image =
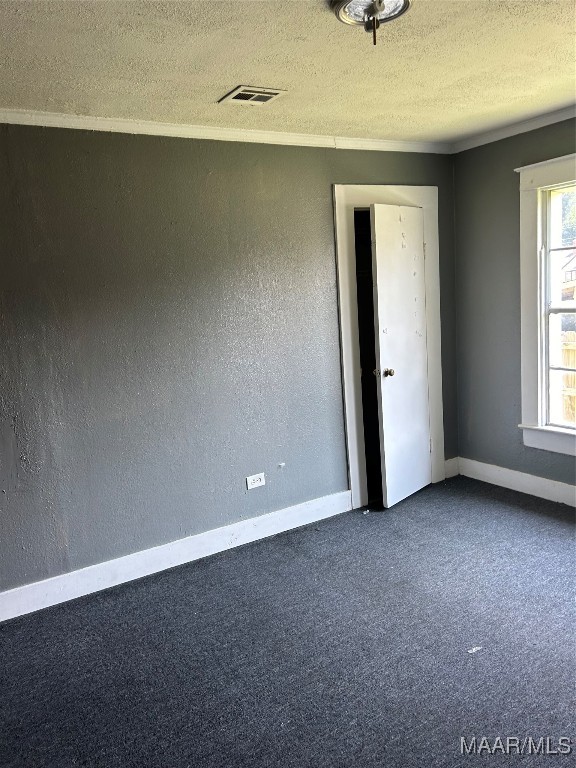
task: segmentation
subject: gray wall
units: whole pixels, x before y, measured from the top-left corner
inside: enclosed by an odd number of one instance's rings
[[[454,297],[452,159],[442,156],[279,147],[22,127],[0,126],[0,309],[2,365],[0,399],[0,590],[41,579],[347,488],[340,366],[331,184],[338,182],[439,185],[446,456],[457,455]],[[244,476],[261,471],[267,473],[267,486],[247,494]]]
[[[521,422],[519,218],[519,178],[514,168],[575,152],[575,120],[570,120],[461,153],[455,157],[455,233],[458,334],[457,351],[459,429],[459,451],[461,456],[568,483],[575,483],[575,462],[573,457],[525,447],[517,425]]]

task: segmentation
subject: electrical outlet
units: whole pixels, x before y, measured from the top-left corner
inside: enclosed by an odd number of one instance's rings
[[[263,472],[258,474],[246,477],[246,485],[248,490],[250,490],[265,485],[265,475]]]

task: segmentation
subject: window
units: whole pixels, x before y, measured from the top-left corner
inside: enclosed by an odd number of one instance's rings
[[[520,208],[522,355],[522,429],[525,446],[576,455],[576,156],[572,155],[520,169]]]
[[[546,355],[546,412],[548,424],[575,429],[576,425],[576,273],[574,267],[576,263],[576,183],[564,187],[542,190],[542,207],[544,242],[543,249],[545,264],[545,281],[547,285],[545,300],[544,344]]]

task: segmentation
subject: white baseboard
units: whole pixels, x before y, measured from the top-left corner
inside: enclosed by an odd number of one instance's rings
[[[285,531],[305,525],[348,511],[352,508],[350,491],[344,491],[260,516],[178,540],[156,547],[9,590],[0,593],[0,622],[9,619],[130,581]]]
[[[344,491],[189,537],[27,585],[0,592],[0,621],[6,620],[127,582],[285,531],[348,511],[352,508],[351,491]],[[460,457],[446,460],[446,478],[460,474],[489,483],[571,506],[576,506],[576,486]]]
[[[454,457],[456,458],[449,459],[445,461],[445,475],[446,479],[454,477],[460,474],[459,467],[459,457]]]
[[[446,478],[459,474],[499,486],[514,490],[548,500],[562,503],[572,506],[576,506],[576,486],[497,466],[465,458],[460,457],[446,461]]]

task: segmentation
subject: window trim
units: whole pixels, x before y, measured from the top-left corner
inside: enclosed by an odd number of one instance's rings
[[[523,432],[523,441],[525,446],[576,456],[576,432],[570,429],[547,425],[543,386],[543,338],[541,330],[544,321],[543,292],[544,280],[542,250],[543,242],[541,204],[543,188],[559,186],[576,181],[576,153],[516,169],[520,176],[520,249],[521,293],[521,364],[522,422],[519,426]]]

